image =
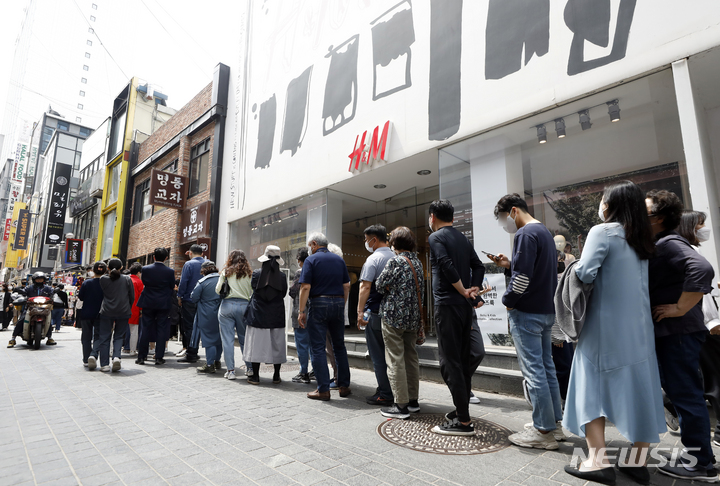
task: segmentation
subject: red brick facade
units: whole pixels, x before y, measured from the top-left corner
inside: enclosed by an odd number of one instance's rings
[[[181,210],[156,207],[152,216],[148,219],[131,225],[129,235],[127,256],[129,261],[151,254],[158,247],[171,248],[168,266],[175,269],[178,279],[183,265],[188,260],[184,254],[190,245],[180,246],[181,226]],[[189,169],[191,148],[209,138],[210,146],[207,186],[196,195],[188,199],[186,207],[191,208],[208,200],[210,196],[215,120],[213,120],[191,136],[183,136],[177,146],[140,173],[136,175],[133,183],[132,212],[143,208],[135,208],[135,194],[138,187],[150,177],[151,169],[161,170],[177,158],[178,162],[177,173],[187,177]],[[212,82],[192,100],[180,110],[152,135],[140,145],[138,160],[141,164],[206,112],[211,107]]]

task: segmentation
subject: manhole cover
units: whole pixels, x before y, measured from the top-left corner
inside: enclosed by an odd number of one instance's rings
[[[508,429],[495,423],[480,419],[472,419],[476,432],[475,436],[446,436],[431,432],[432,428],[445,422],[445,415],[435,414],[417,414],[406,420],[392,419],[380,424],[377,429],[380,436],[394,444],[417,451],[440,454],[466,455],[490,453],[506,448],[511,444],[507,438],[513,432]]]

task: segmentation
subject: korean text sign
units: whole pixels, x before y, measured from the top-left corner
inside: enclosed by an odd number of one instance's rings
[[[179,209],[184,209],[186,205],[186,198],[188,183],[188,178],[168,172],[152,169],[149,189],[150,193],[149,198],[150,205]]]

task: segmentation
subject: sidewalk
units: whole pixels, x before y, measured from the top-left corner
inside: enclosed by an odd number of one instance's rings
[[[474,485],[580,485],[584,483],[563,472],[574,446],[584,446],[584,441],[574,436],[557,451],[547,452],[509,447],[493,453],[465,456],[424,453],[397,446],[380,437],[376,429],[384,420],[377,407],[366,405],[363,398],[374,393],[374,375],[367,371],[352,369],[352,396],[343,400],[334,392],[331,402],[314,402],[304,396],[313,386],[291,383],[296,371],[284,371],[281,385],[272,385],[270,373],[261,374],[261,386],[251,386],[239,377],[235,382],[224,380],[222,374],[200,375],[169,356],[166,366],[134,365],[134,359],[124,359],[121,373],[89,372],[81,363],[80,331],[67,327],[53,336],[59,345],[34,351],[19,343],[14,349],[0,348],[0,485],[14,485],[290,485]],[[482,404],[471,406],[472,416],[495,422],[516,432],[530,421],[530,410],[523,399],[475,392]],[[445,413],[453,408],[445,385],[423,382],[420,389],[422,413]],[[653,473],[652,482],[659,485],[690,484]],[[629,445],[609,426],[608,439],[614,447]],[[665,433],[662,446],[679,446],[679,436]],[[634,484],[619,475],[618,485]],[[6,343],[11,332],[2,332],[0,336]],[[181,349],[177,343],[170,343],[172,352]]]

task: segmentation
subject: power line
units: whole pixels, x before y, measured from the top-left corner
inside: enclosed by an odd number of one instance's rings
[[[196,45],[207,55],[211,57],[214,55],[206,50],[203,46],[198,43],[191,33],[186,30],[180,23],[176,21],[168,11],[164,9],[159,0],[155,0],[155,2],[165,13]]]

